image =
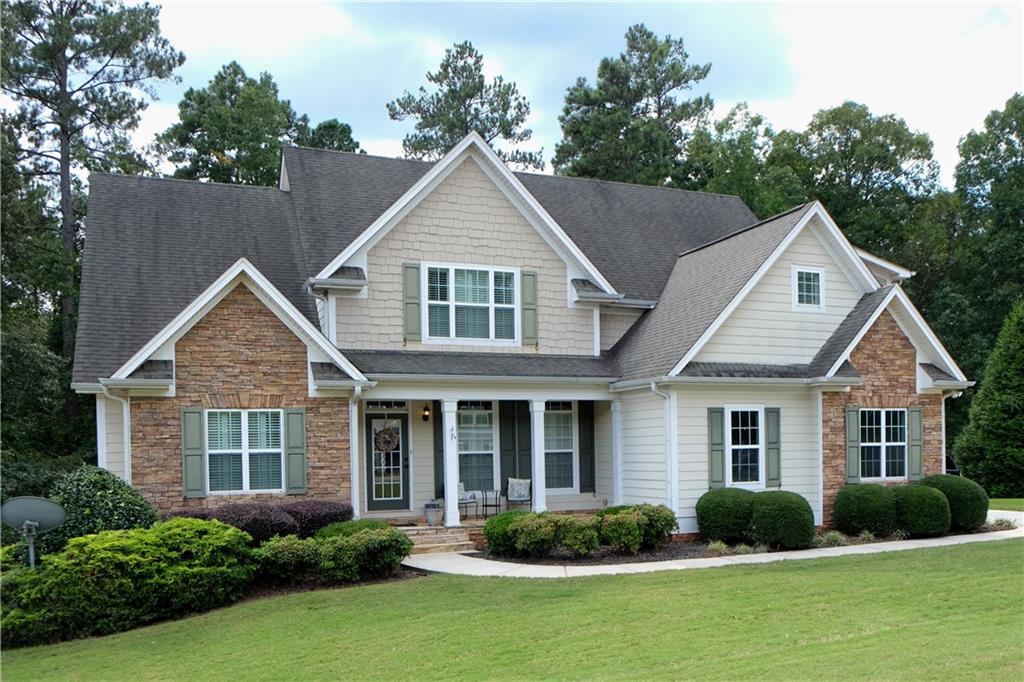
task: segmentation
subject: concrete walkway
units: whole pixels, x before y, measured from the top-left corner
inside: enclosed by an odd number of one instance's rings
[[[870,554],[994,541],[1024,537],[1024,512],[994,511],[989,512],[989,522],[999,518],[1011,520],[1018,525],[1014,530],[943,537],[793,551],[665,561],[594,565],[549,565],[527,564],[488,560],[455,552],[412,555],[402,563],[408,567],[429,572],[474,576],[525,578],[561,578],[600,575],[649,573],[658,571],[721,567],[734,565],[772,563],[782,561]]]

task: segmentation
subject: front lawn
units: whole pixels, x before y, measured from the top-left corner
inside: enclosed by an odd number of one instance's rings
[[[989,509],[1015,511],[1024,511],[1024,498],[996,498],[990,500]]]
[[[946,678],[1021,679],[1024,669],[1024,539],[865,556],[570,580],[536,580],[440,576],[255,600],[202,615],[111,636],[3,653],[4,680],[71,679],[214,679],[677,678]]]

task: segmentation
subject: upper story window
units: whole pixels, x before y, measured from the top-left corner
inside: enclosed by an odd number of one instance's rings
[[[421,289],[425,294],[424,315],[428,341],[446,341],[465,340],[471,343],[484,341],[512,345],[519,341],[519,274],[517,269],[439,264],[424,264],[422,270],[425,281]]]
[[[802,266],[793,266],[792,275],[793,303],[794,309],[803,310],[816,310],[824,308],[824,272],[822,268]]]

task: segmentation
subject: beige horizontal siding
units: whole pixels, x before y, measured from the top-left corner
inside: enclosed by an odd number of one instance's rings
[[[125,478],[125,460],[123,406],[121,402],[109,399],[101,395],[96,395],[97,404],[104,403],[104,424],[106,443],[106,468],[119,477]]]
[[[630,391],[622,394],[622,476],[623,502],[628,504],[646,502],[658,504],[666,502],[666,433],[664,400],[648,391]]]
[[[607,350],[613,347],[632,326],[639,318],[641,313],[634,312],[614,313],[602,313],[600,316],[601,350]]]

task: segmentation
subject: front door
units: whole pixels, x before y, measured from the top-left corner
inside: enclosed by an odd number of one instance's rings
[[[392,510],[409,508],[408,428],[408,416],[404,414],[367,414],[366,419],[366,452],[367,510]]]

